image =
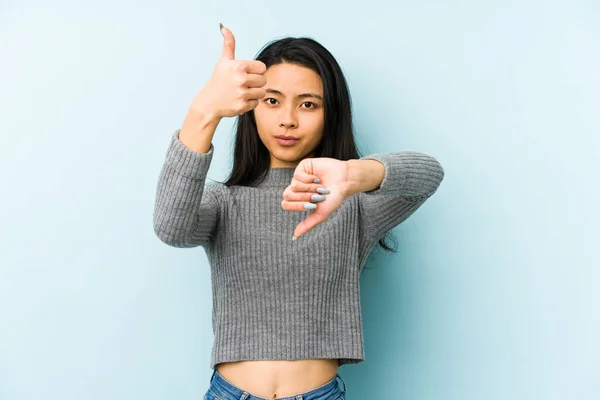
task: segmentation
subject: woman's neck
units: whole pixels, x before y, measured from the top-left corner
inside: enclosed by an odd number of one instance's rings
[[[272,168],[269,168],[265,177],[265,179],[256,187],[285,187],[289,185],[293,177],[295,171],[295,167],[276,167]]]

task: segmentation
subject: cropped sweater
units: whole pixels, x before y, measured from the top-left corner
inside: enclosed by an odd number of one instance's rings
[[[295,168],[270,168],[264,181],[254,186],[226,186],[221,183],[205,183],[214,150],[213,143],[207,153],[197,153],[180,142],[177,129],[171,139],[158,180],[153,219],[155,233],[162,242],[175,247],[203,247],[209,262],[211,274],[213,343],[210,364],[212,370],[218,363],[245,360],[288,360],[329,358],[338,360],[339,365],[364,362],[364,347],[359,287],[359,274],[370,252],[379,239],[413,213],[436,191],[445,174],[439,162],[431,156],[417,152],[378,153],[360,158],[377,160],[385,166],[385,174],[379,188],[350,196],[323,222],[293,242],[292,238],[295,227],[309,214],[284,210],[281,205],[283,191],[291,182]]]

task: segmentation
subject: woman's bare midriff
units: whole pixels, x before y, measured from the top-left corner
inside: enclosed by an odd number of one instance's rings
[[[308,359],[291,361],[277,360],[256,360],[217,364],[216,369],[227,381],[252,395],[269,399],[289,397],[312,390],[323,385],[335,377],[339,367],[337,359]]]

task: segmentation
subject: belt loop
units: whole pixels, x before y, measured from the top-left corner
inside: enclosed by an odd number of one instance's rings
[[[342,393],[345,394],[346,392],[346,385],[344,381],[339,374],[336,374],[336,377],[339,378],[342,382],[343,386]]]

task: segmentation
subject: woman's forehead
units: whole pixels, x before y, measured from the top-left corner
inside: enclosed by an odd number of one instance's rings
[[[284,95],[295,95],[308,92],[323,95],[322,83],[321,79],[317,73],[311,69],[306,67],[293,64],[285,63],[270,66],[265,73],[267,83],[265,87],[279,91]]]

